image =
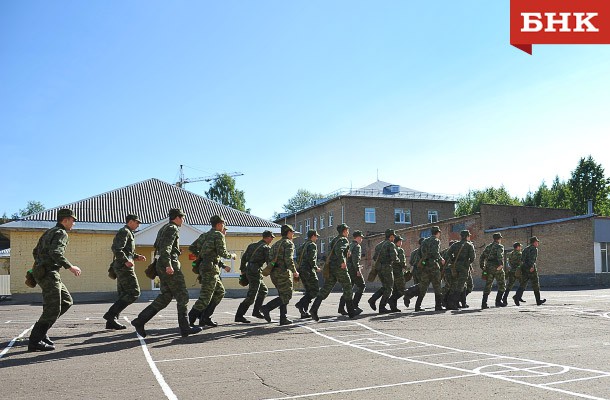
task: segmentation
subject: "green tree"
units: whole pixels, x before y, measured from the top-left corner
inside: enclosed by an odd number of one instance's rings
[[[295,213],[304,209],[312,205],[313,201],[324,198],[322,194],[318,193],[314,193],[309,191],[305,189],[299,189],[295,195],[289,199],[287,203],[283,205],[283,212],[288,213]],[[273,219],[279,219],[279,213],[275,213]]]
[[[606,178],[604,172],[604,168],[593,160],[592,155],[586,159],[582,157],[567,183],[569,190],[569,199],[570,209],[579,214],[586,214],[587,210],[587,201],[592,199],[594,212],[601,215],[609,215],[610,211],[610,202],[609,198],[610,190],[610,179]]]
[[[238,210],[249,213],[251,209],[246,209],[245,202],[246,204],[244,192],[236,188],[235,181],[232,177],[227,174],[218,174],[214,182],[211,186],[209,190],[205,192],[206,197],[210,199]]]
[[[481,204],[515,205],[521,205],[522,203],[516,198],[510,196],[510,195],[502,185],[501,187],[497,189],[492,187],[481,190],[470,190],[467,195],[458,198],[456,208],[455,215],[458,216],[468,215],[480,212]]]
[[[14,213],[12,216],[13,219],[16,219],[24,217],[33,214],[44,211],[45,209],[44,205],[40,202],[38,201],[30,200],[24,209],[20,209],[18,213]]]

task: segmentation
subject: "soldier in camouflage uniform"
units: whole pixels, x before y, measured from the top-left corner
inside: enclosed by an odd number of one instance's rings
[[[73,304],[72,298],[66,287],[61,280],[59,271],[62,267],[69,270],[76,276],[80,276],[81,272],[80,268],[70,263],[64,256],[65,250],[69,241],[67,231],[71,230],[77,218],[71,209],[60,209],[57,213],[57,224],[42,235],[33,251],[34,265],[32,273],[37,283],[41,287],[43,300],[43,309],[41,317],[34,325],[29,338],[28,351],[48,351],[55,350],[54,344],[48,336],[47,332],[60,316],[64,314]]]
[[[353,285],[352,289],[355,287],[353,298],[354,307],[360,314],[363,310],[359,308],[359,302],[365,290],[366,286],[362,273],[361,267],[362,250],[361,243],[363,239],[363,232],[357,229],[353,234],[353,239],[349,248],[347,265],[348,267],[348,272]],[[343,297],[341,297],[339,305],[339,313],[343,315],[348,315],[348,313],[345,309],[345,301]]]
[[[440,253],[442,258],[446,260],[446,264],[442,270],[441,276],[443,285],[441,291],[443,298],[442,303],[443,307],[447,307],[447,303],[451,289],[452,284],[453,280],[452,267],[448,254],[450,247],[454,244],[458,242],[457,240],[449,240],[449,247],[443,249]]]
[[[385,307],[393,294],[394,282],[393,265],[399,262],[397,249],[394,241],[396,234],[392,228],[385,231],[385,240],[379,243],[375,248],[373,259],[376,263],[372,266],[377,270],[382,286],[381,288],[374,293],[368,301],[369,305],[373,310],[377,310],[375,302],[381,297],[378,313],[383,314],[392,312]]]
[[[244,316],[250,305],[254,304],[253,316],[259,318],[263,319],[264,315],[259,311],[269,290],[263,281],[262,270],[263,264],[268,261],[271,240],[275,237],[271,231],[265,230],[260,241],[249,245],[241,258],[240,269],[241,273],[246,275],[249,283],[249,288],[246,297],[239,306],[235,316],[235,322],[250,323]]]
[[[118,323],[119,314],[128,306],[137,300],[140,295],[140,287],[136,275],[134,265],[134,261],[146,261],[146,257],[142,255],[135,253],[135,244],[133,232],[139,227],[140,223],[139,216],[132,214],[126,215],[126,225],[118,231],[115,237],[111,248],[113,252],[114,256],[111,266],[116,276],[117,282],[118,299],[103,316],[106,321],[106,329],[112,329],[117,330],[126,329],[126,326]]]
[[[401,310],[397,308],[397,302],[399,298],[405,294],[405,287],[406,283],[404,275],[406,271],[406,256],[404,250],[401,246],[402,246],[403,239],[400,235],[396,235],[394,239],[394,243],[396,247],[398,260],[392,264],[393,272],[394,284],[391,297],[389,298],[388,303],[391,312],[400,312]]]
[[[522,246],[520,242],[515,242],[513,245],[514,250],[509,254],[508,259],[509,264],[511,269],[507,271],[508,277],[505,291],[502,299],[503,303],[507,303],[507,299],[510,291],[513,287],[515,282],[521,277],[521,266]],[[518,300],[524,302],[524,299]]]
[[[201,287],[199,297],[188,314],[189,322],[192,326],[198,317],[200,319],[199,326],[209,326],[214,327],[218,325],[211,317],[217,306],[224,297],[225,291],[224,287],[220,278],[220,266],[221,258],[225,258],[236,259],[236,255],[227,251],[225,237],[223,233],[225,226],[224,218],[218,215],[214,215],[210,219],[211,230],[203,234],[188,248],[196,251],[199,247],[198,258],[199,273],[201,278]],[[230,273],[230,267],[226,266],[225,271]]]
[[[521,265],[522,275],[520,281],[520,286],[517,291],[517,292],[513,297],[514,302],[518,306],[524,291],[526,288],[529,281],[531,281],[533,290],[535,295],[536,303],[539,306],[545,303],[547,299],[541,299],[539,280],[536,263],[538,254],[539,239],[535,236],[534,236],[529,239],[529,245],[524,250],[522,254],[522,267]]]
[[[310,314],[307,312],[311,301],[316,298],[319,292],[319,283],[317,273],[321,270],[317,265],[317,247],[316,243],[320,234],[315,230],[309,230],[307,233],[307,240],[301,245],[297,251],[297,266],[299,273],[299,277],[305,289],[305,294],[294,306],[299,310],[301,318],[311,318]]]
[[[419,277],[418,264],[421,258],[421,245],[426,238],[420,237],[418,241],[419,247],[412,251],[410,255],[409,265],[412,267],[412,276],[414,281],[414,285],[405,290],[404,301],[405,307],[409,308],[411,299],[419,295]]]
[[[431,227],[431,236],[425,239],[420,248],[422,256],[420,263],[421,264],[419,288],[419,292],[415,307],[415,311],[423,311],[421,304],[426,294],[429,284],[432,283],[435,295],[435,311],[443,311],[442,303],[441,280],[441,266],[445,264],[445,260],[440,256],[440,239],[441,231],[438,226]]]
[[[467,229],[460,232],[461,237],[461,241],[452,244],[448,251],[447,259],[451,266],[445,273],[446,277],[448,275],[452,277],[451,289],[447,303],[447,309],[456,310],[459,308],[459,302],[462,301],[465,305],[466,287],[471,265],[476,256],[474,245],[469,241],[470,237],[470,233]]]
[[[310,309],[311,318],[319,322],[318,310],[323,300],[327,298],[330,293],[337,282],[341,283],[346,310],[351,319],[360,313],[354,309],[352,294],[352,283],[347,268],[347,262],[349,247],[349,241],[347,238],[349,234],[349,227],[345,224],[340,224],[337,228],[338,236],[333,239],[329,245],[330,250],[328,265],[324,268],[329,268],[328,277]]]
[[[504,252],[504,248],[501,243],[502,235],[499,233],[494,233],[493,236],[494,241],[487,246],[484,251],[480,261],[484,263],[484,276],[486,276],[486,282],[484,290],[481,309],[488,309],[487,301],[495,278],[498,286],[498,290],[495,301],[496,307],[505,307],[507,304],[502,302],[503,295],[505,290],[505,275],[503,266]]]
[[[187,316],[187,308],[189,296],[185,281],[178,258],[181,253],[179,246],[179,231],[185,216],[184,212],[180,209],[169,209],[169,222],[159,229],[154,245],[156,264],[156,271],[160,280],[160,293],[153,302],[149,305],[131,322],[140,336],[146,337],[145,324],[160,311],[168,306],[174,298],[177,304],[178,323],[182,337],[202,331],[200,327],[190,327]]]

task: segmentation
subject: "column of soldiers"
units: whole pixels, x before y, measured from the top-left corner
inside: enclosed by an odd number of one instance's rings
[[[280,307],[280,326],[293,323],[287,316],[287,306],[292,298],[293,282],[301,277],[305,288],[305,294],[295,305],[302,317],[319,321],[318,311],[322,302],[338,282],[343,290],[338,313],[354,318],[363,311],[357,306],[366,288],[361,265],[363,233],[355,230],[349,243],[349,226],[341,223],[337,228],[338,236],[332,240],[324,268],[325,284],[320,290],[317,274],[321,270],[317,263],[317,231],[308,231],[306,243],[299,247],[294,260],[293,226],[281,225],[282,239],[270,246],[274,236],[270,231],[263,232],[261,240],[248,246],[241,260],[240,268],[242,276],[248,283],[248,293],[237,309],[234,322],[250,323],[244,316],[250,306],[254,304],[252,316],[271,322],[270,312]],[[405,307],[409,307],[411,299],[417,296],[415,311],[423,311],[421,304],[431,283],[434,289],[436,310],[467,308],[466,297],[473,289],[471,265],[475,258],[475,250],[468,230],[461,231],[461,242],[454,241],[446,250],[440,251],[440,227],[433,226],[430,237],[419,240],[420,247],[412,251],[409,263],[413,271],[408,271],[405,253],[401,247],[403,238],[390,229],[385,231],[385,239],[375,247],[372,276],[378,275],[383,285],[367,302],[376,311],[376,301],[381,298],[378,313],[400,312],[396,303],[403,295]],[[201,284],[200,296],[187,315],[189,295],[178,257],[181,253],[179,245],[179,230],[187,215],[180,209],[169,209],[169,221],[160,228],[154,243],[154,259],[151,265],[160,281],[160,294],[130,323],[141,337],[146,337],[145,324],[175,298],[177,305],[178,327],[183,337],[200,332],[203,326],[218,326],[210,317],[226,293],[220,275],[223,258],[236,259],[235,254],[228,253],[225,239],[226,227],[224,219],[216,214],[210,218],[211,229],[200,236],[188,249],[197,257],[193,267]],[[71,264],[64,256],[69,232],[78,218],[71,209],[60,209],[57,215],[57,224],[42,235],[33,251],[35,261],[32,273],[43,294],[43,313],[33,327],[29,338],[28,351],[49,351],[56,349],[48,334],[49,329],[72,305],[72,299],[59,274],[62,267],[80,277],[81,269]],[[536,265],[539,241],[537,237],[530,238],[530,244],[521,253],[521,243],[515,243],[508,259],[510,264],[508,287],[504,279],[502,235],[495,232],[492,242],[484,250],[480,263],[486,283],[483,293],[482,309],[488,308],[487,301],[494,279],[499,283],[495,306],[506,307],[508,294],[518,278],[520,285],[513,298],[515,305],[519,306],[527,284],[531,282],[537,305],[543,305],[547,299],[541,299],[539,280]],[[134,232],[141,222],[137,215],[129,214],[126,218],[126,225],[117,232],[112,244],[113,260],[108,274],[117,278],[118,299],[104,315],[107,329],[118,330],[127,329],[117,321],[121,312],[140,297],[140,290],[134,267],[134,261],[146,261],[145,257],[135,252]],[[264,270],[268,270],[272,281],[278,291],[278,296],[263,306],[268,290],[263,281]],[[444,269],[445,289],[441,288],[442,265]],[[415,284],[405,289],[412,275]],[[199,326],[194,325],[199,318]]]

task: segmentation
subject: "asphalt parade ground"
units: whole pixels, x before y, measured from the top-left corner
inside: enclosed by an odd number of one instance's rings
[[[27,337],[41,310],[41,304],[25,305],[0,303],[0,397],[7,399],[244,399],[393,399],[397,398],[452,399],[480,398],[535,399],[610,399],[610,289],[591,290],[543,291],[548,303],[537,307],[531,291],[525,292],[523,305],[495,309],[492,292],[489,310],[480,310],[482,292],[475,292],[468,297],[469,309],[439,313],[431,311],[414,313],[413,305],[402,312],[382,315],[373,312],[365,301],[371,294],[366,293],[361,305],[365,313],[354,319],[336,315],[340,293],[333,293],[320,307],[320,322],[298,319],[293,303],[301,297],[297,292],[288,308],[295,324],[286,327],[253,318],[250,324],[233,323],[234,313],[241,299],[224,299],[213,317],[220,325],[182,339],[178,332],[175,302],[146,324],[148,337],[141,339],[131,326],[121,331],[107,331],[102,316],[111,304],[75,304],[49,332],[57,348],[51,352],[27,352]],[[132,304],[121,316],[126,324],[148,303]],[[433,293],[427,293],[423,306],[433,310]],[[276,309],[272,314],[276,321],[279,317]]]

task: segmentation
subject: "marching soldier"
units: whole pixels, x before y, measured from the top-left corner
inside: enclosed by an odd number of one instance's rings
[[[535,236],[534,236],[529,239],[529,245],[524,250],[522,256],[522,275],[520,281],[520,286],[517,291],[517,292],[513,297],[514,302],[518,306],[524,291],[526,289],[528,282],[531,281],[536,300],[536,304],[539,306],[545,303],[547,299],[541,299],[539,280],[536,263],[538,254],[539,239]]]
[[[185,215],[181,209],[169,209],[169,222],[159,229],[154,245],[156,264],[156,271],[160,280],[160,293],[153,302],[149,305],[131,322],[140,336],[146,337],[145,324],[160,311],[168,306],[172,299],[176,299],[177,304],[178,322],[181,334],[183,337],[200,332],[203,328],[190,326],[187,316],[187,308],[189,296],[185,281],[178,258],[181,253],[179,246],[179,233],[180,227],[183,223]]]
[[[406,308],[410,307],[410,300],[414,297],[418,296],[419,292],[419,277],[418,264],[421,258],[421,245],[426,238],[420,237],[418,241],[418,247],[411,252],[410,257],[409,264],[412,268],[412,275],[414,284],[405,290],[404,299],[404,303]]]
[[[116,276],[117,282],[118,299],[103,316],[106,321],[106,329],[110,329],[119,330],[126,329],[125,325],[118,323],[119,314],[128,306],[137,300],[140,295],[140,289],[134,267],[134,261],[146,261],[146,257],[142,255],[135,253],[135,242],[133,233],[139,226],[141,221],[137,215],[130,214],[126,216],[126,225],[118,231],[115,237],[111,248],[113,252],[114,256],[111,266]]]
[[[363,311],[359,307],[359,303],[366,287],[361,268],[362,249],[361,245],[363,238],[363,232],[357,229],[352,235],[353,239],[350,245],[348,255],[348,259],[347,263],[349,276],[355,290],[353,297],[354,308],[360,313]],[[345,309],[345,301],[343,297],[341,297],[339,305],[339,313],[343,315],[349,315]]]
[[[463,306],[466,301],[466,285],[470,271],[470,267],[476,256],[474,245],[470,241],[470,234],[469,230],[462,230],[460,233],[461,237],[461,241],[453,243],[448,252],[448,258],[451,263],[451,267],[445,273],[446,276],[450,274],[452,282],[451,289],[447,303],[447,309],[453,310],[457,310],[461,301]]]
[[[394,283],[392,294],[388,301],[388,304],[391,312],[400,312],[401,310],[397,308],[397,302],[400,297],[404,295],[406,282],[404,277],[406,266],[406,256],[403,248],[401,247],[403,238],[397,234],[394,239],[394,243],[396,247],[398,260],[392,264]]]
[[[442,305],[448,309],[447,304],[451,289],[452,283],[454,279],[452,272],[453,267],[449,257],[449,253],[450,247],[454,244],[458,242],[457,240],[450,240],[449,243],[449,247],[448,247],[440,252],[442,258],[446,260],[446,264],[445,264],[441,274],[442,281],[444,285],[441,290],[443,296],[443,300]]]
[[[267,322],[271,322],[270,312],[276,308],[280,307],[280,325],[288,325],[293,322],[287,318],[287,306],[293,294],[293,279],[299,279],[299,274],[296,269],[293,257],[294,251],[294,244],[292,240],[294,235],[294,228],[290,225],[281,225],[281,231],[282,239],[273,244],[270,250],[268,262],[272,264],[272,269],[270,275],[272,281],[278,292],[279,296],[269,302],[261,307],[261,312]]]
[[[484,274],[486,277],[486,282],[483,295],[481,309],[485,309],[489,308],[487,302],[494,279],[496,280],[498,287],[495,303],[496,307],[504,307],[508,304],[502,302],[503,295],[505,290],[505,275],[503,266],[504,248],[501,242],[502,236],[499,232],[493,234],[493,242],[486,247],[480,261],[484,263]]]
[[[317,273],[321,270],[317,265],[317,247],[316,243],[320,234],[315,230],[309,230],[307,233],[307,239],[300,247],[297,252],[297,265],[300,280],[303,284],[305,291],[304,296],[294,306],[299,310],[301,318],[311,318],[310,314],[307,312],[311,301],[316,298],[319,292],[319,283]]]
[[[394,241],[396,234],[392,228],[385,231],[385,240],[379,243],[375,248],[373,259],[375,263],[372,267],[377,269],[380,280],[383,286],[378,290],[369,298],[368,302],[372,309],[376,310],[375,301],[381,297],[378,313],[383,314],[392,312],[385,307],[392,296],[394,284],[393,264],[399,262],[397,250]]]
[[[67,231],[71,230],[77,220],[76,216],[71,209],[60,209],[57,213],[57,224],[42,235],[33,251],[35,261],[32,273],[37,283],[41,287],[43,300],[43,309],[42,314],[32,329],[29,339],[28,351],[50,351],[55,350],[54,344],[48,336],[47,332],[60,316],[64,314],[73,304],[72,298],[66,287],[61,280],[59,271],[62,267],[68,270],[78,277],[81,273],[81,269],[66,259],[64,255],[66,247],[69,241]]]
[[[503,303],[507,303],[507,299],[510,291],[513,287],[515,282],[520,279],[522,271],[521,270],[522,244],[516,241],[513,245],[514,250],[509,254],[508,259],[510,267],[508,271],[508,281],[506,285],[506,289],[502,298]],[[519,299],[520,302],[526,302],[522,299]]]
[[[247,248],[242,257],[240,267],[241,272],[247,276],[249,287],[246,297],[239,306],[235,316],[235,322],[250,323],[244,316],[250,305],[254,304],[254,309],[252,315],[253,317],[264,319],[264,315],[259,311],[268,292],[268,288],[263,281],[262,271],[262,265],[268,261],[271,240],[275,237],[271,231],[265,230],[262,235],[262,239],[258,242],[250,244]]]
[[[415,311],[423,311],[421,304],[426,294],[429,284],[432,283],[435,295],[435,311],[443,311],[441,287],[440,283],[441,279],[441,274],[440,270],[441,266],[445,264],[445,260],[440,256],[440,239],[441,231],[438,226],[434,226],[430,229],[432,235],[424,240],[420,248],[422,257],[420,261],[421,270],[418,265],[418,270],[420,275],[419,292],[415,307]]]

